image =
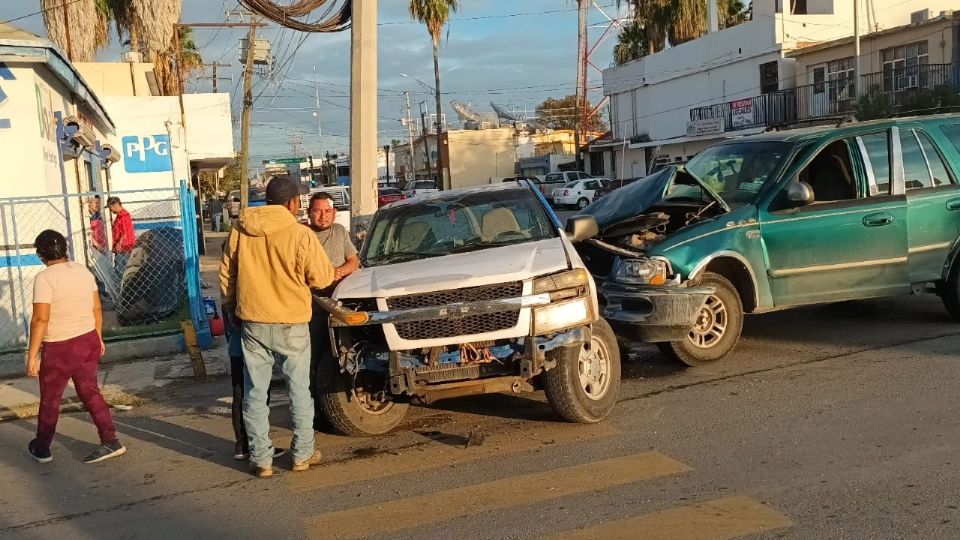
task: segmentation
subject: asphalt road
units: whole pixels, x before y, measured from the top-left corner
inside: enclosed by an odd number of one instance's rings
[[[308,473],[289,473],[289,458],[278,460],[279,473],[269,480],[254,479],[233,459],[226,379],[165,389],[150,404],[114,415],[129,453],[116,460],[86,467],[79,460],[92,449],[97,435],[85,414],[64,415],[54,447],[55,462],[45,466],[33,463],[24,451],[36,425],[30,421],[0,423],[0,538],[338,538],[728,538],[743,534],[766,538],[960,538],[960,426],[958,418],[960,325],[948,318],[935,296],[856,302],[748,317],[743,341],[733,358],[712,366],[684,370],[644,347],[625,360],[619,405],[608,420],[592,427],[560,423],[539,393],[522,396],[499,395],[453,400],[414,410],[403,427],[386,436],[359,440],[319,433],[317,441],[327,461]],[[275,442],[289,445],[286,408],[280,391],[274,411]],[[485,434],[482,445],[463,448],[471,432]]]

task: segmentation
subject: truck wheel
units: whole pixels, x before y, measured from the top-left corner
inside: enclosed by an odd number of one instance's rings
[[[322,354],[317,367],[317,408],[336,431],[344,435],[360,437],[384,434],[398,426],[406,415],[409,405],[392,401],[385,402],[373,399],[371,392],[381,391],[386,386],[383,378],[369,372],[361,371],[355,379],[348,374],[340,373],[338,364],[330,351],[326,350]]]
[[[553,409],[567,421],[581,423],[596,423],[605,418],[615,406],[619,391],[621,370],[620,355],[616,338],[607,321],[600,319],[593,326],[591,343],[577,347],[563,347],[550,352],[551,358],[557,361],[556,367],[544,373],[543,380],[546,396]]]
[[[939,284],[938,289],[938,293],[942,300],[947,310],[955,319],[960,320],[960,260],[953,262],[952,268],[948,276],[947,280]]]
[[[743,313],[742,302],[736,289],[728,279],[718,274],[707,272],[702,277],[700,285],[715,288],[715,293],[709,297],[698,315],[697,320],[686,339],[679,341],[657,343],[659,350],[666,356],[689,366],[696,366],[712,363],[728,355],[736,346],[742,329],[743,321]]]
[[[576,202],[576,207],[581,210],[585,209],[589,204],[589,200],[586,198],[581,198]]]

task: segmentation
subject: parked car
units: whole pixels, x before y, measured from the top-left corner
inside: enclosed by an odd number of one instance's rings
[[[806,305],[936,290],[953,317],[960,318],[960,115],[940,115],[768,133],[729,141],[704,150],[683,167],[671,166],[619,190],[616,197],[604,197],[567,223],[586,266],[600,283],[602,311],[622,340],[657,343],[663,353],[691,366],[712,362],[729,355],[739,339],[745,313],[759,313]]]
[[[421,181],[414,181],[407,184],[403,192],[407,197],[411,197],[428,193],[434,193],[440,191],[436,183],[432,181]]]
[[[573,181],[594,178],[590,175],[581,171],[564,171],[560,172],[550,173],[545,176],[541,182],[543,186],[541,190],[548,201],[553,202],[554,191]]]
[[[595,193],[594,199],[598,199],[623,187],[629,185],[642,178],[643,177],[634,177],[618,180],[611,180],[601,185],[601,189]]]
[[[231,219],[236,219],[239,215],[241,203],[240,194],[240,190],[234,190],[229,193],[224,206],[226,208]],[[262,206],[266,204],[265,192],[251,188],[248,197],[248,206],[253,207],[258,206]]]
[[[585,208],[595,200],[598,192],[609,180],[608,179],[592,178],[590,179],[573,181],[553,191],[553,201],[556,206],[561,207],[575,207],[581,210]]]
[[[378,207],[407,198],[402,191],[397,188],[389,187],[378,188]]]
[[[314,297],[330,314],[332,347],[322,348],[317,379],[325,382],[315,398],[321,412],[339,432],[352,436],[386,433],[402,421],[410,403],[427,403],[450,397],[498,392],[523,392],[542,387],[555,411],[567,421],[591,423],[604,419],[614,406],[620,383],[620,355],[610,326],[598,316],[594,282],[562,231],[558,221],[529,184],[517,182],[427,194],[385,206],[377,211],[361,253],[361,270],[343,279],[330,298]]]

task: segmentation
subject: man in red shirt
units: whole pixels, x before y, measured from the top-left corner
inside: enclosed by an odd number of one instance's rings
[[[111,213],[115,215],[112,228],[112,250],[114,254],[114,267],[118,280],[122,280],[123,272],[136,241],[131,214],[123,208],[119,197],[112,196],[107,199],[107,206]]]

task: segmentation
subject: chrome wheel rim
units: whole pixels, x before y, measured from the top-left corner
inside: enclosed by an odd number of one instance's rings
[[[700,310],[693,327],[688,335],[688,340],[695,346],[702,349],[708,349],[717,345],[725,334],[728,326],[729,320],[726,306],[718,296],[710,295]]]
[[[581,387],[585,395],[592,400],[600,400],[605,396],[610,385],[610,354],[603,342],[594,337],[589,345],[581,348],[578,360],[578,371]]]
[[[586,200],[582,199],[578,201],[577,205],[579,209],[584,209],[589,204]]]

